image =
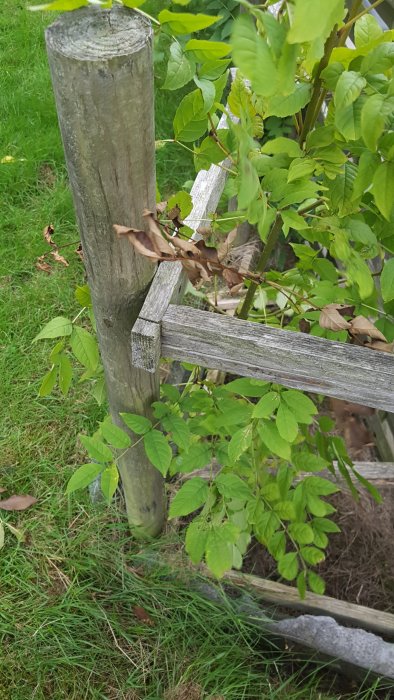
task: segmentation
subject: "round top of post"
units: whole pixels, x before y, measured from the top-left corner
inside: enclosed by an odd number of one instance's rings
[[[150,41],[152,34],[150,22],[140,14],[123,6],[115,6],[110,9],[104,10],[96,7],[84,8],[63,14],[51,25],[46,29],[46,40],[48,49],[72,59],[92,61],[106,60],[136,53]]]

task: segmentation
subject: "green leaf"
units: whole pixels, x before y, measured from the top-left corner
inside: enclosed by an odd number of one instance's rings
[[[213,82],[206,79],[201,79],[195,76],[194,81],[195,83],[201,91],[202,97],[203,97],[204,109],[207,113],[211,110],[215,100],[215,87]]]
[[[313,566],[325,560],[325,555],[323,551],[315,547],[309,546],[301,547],[300,554],[304,561]]]
[[[354,32],[356,49],[368,44],[372,41],[380,37],[383,31],[375,17],[369,14],[366,14],[356,21]]]
[[[225,384],[223,388],[227,391],[235,393],[247,397],[259,397],[267,393],[270,385],[266,382],[260,380],[244,378],[240,378],[232,381],[227,384]]]
[[[239,168],[238,202],[238,206],[242,209],[248,207],[252,200],[256,198],[260,188],[260,181],[256,170],[252,164],[251,160],[246,156],[240,157]]]
[[[83,366],[92,371],[96,370],[99,363],[99,355],[97,343],[94,337],[88,331],[81,327],[75,326],[73,329],[70,342],[71,342],[71,347],[74,354],[77,359]]]
[[[303,451],[301,452],[296,452],[293,456],[292,464],[296,467],[297,471],[306,472],[318,472],[323,470],[327,468],[329,463],[324,459],[318,455],[316,455],[309,451]]]
[[[282,438],[288,442],[294,442],[298,434],[299,430],[297,421],[294,415],[291,410],[287,407],[285,403],[281,403],[277,411],[276,420],[276,425],[280,434]]]
[[[100,377],[95,383],[91,391],[92,395],[95,399],[99,406],[103,405],[106,398],[106,389],[104,377]]]
[[[288,527],[289,532],[291,536],[298,544],[303,545],[311,544],[314,539],[314,533],[312,528],[309,524],[305,523],[291,523]]]
[[[44,377],[41,384],[39,391],[39,396],[42,397],[48,396],[52,391],[56,383],[58,371],[58,368],[55,364],[48,373]]]
[[[378,155],[369,151],[364,151],[361,155],[359,160],[358,169],[353,185],[352,200],[356,200],[363,195],[365,191],[371,187],[373,176],[380,161],[380,159]]]
[[[142,435],[148,432],[152,427],[152,423],[147,417],[141,416],[137,414],[127,413],[120,413],[120,415],[125,424],[135,433],[139,435]]]
[[[197,148],[195,145],[194,152],[194,160],[196,172],[198,172],[203,169],[208,170],[212,164],[216,164],[222,162],[224,158],[224,154],[223,151],[212,136],[207,136]],[[218,136],[220,139],[220,135],[218,132]]]
[[[198,74],[200,78],[206,78],[209,80],[215,80],[221,76],[229,65],[231,60],[227,59],[217,59],[215,60],[207,61],[200,66],[198,70]]]
[[[295,0],[295,6],[292,15],[291,26],[287,38],[288,43],[301,43],[313,41],[317,39],[324,39],[329,35],[335,24],[340,24],[345,14],[343,0],[315,0]]]
[[[37,5],[29,6],[29,11],[71,11],[89,5],[88,0],[54,0],[53,2]]]
[[[317,574],[315,572],[309,571],[308,574],[308,583],[311,591],[319,595],[323,595],[325,591],[325,583],[323,579]]]
[[[209,485],[205,480],[199,477],[195,477],[184,483],[175,496],[170,506],[169,513],[169,518],[171,518],[188,515],[198,509],[206,502],[209,491]]]
[[[361,72],[366,73],[372,73],[376,74],[383,73],[391,69],[394,63],[394,43],[382,43],[371,51],[370,50],[362,61],[360,68]]]
[[[352,104],[359,96],[367,81],[361,75],[361,74],[354,71],[344,71],[340,76],[337,83],[334,97],[336,109],[342,109]]]
[[[107,442],[116,448],[121,449],[126,449],[130,447],[132,443],[130,438],[128,434],[123,430],[112,422],[110,418],[109,418],[101,423],[100,432]]]
[[[385,260],[381,276],[380,277],[380,282],[382,295],[384,302],[391,302],[394,298],[394,258],[389,258],[391,259]]]
[[[167,73],[165,81],[163,85],[163,89],[172,90],[176,90],[187,84],[193,77],[195,73],[195,63],[190,56],[184,53],[182,48],[178,41],[174,41],[170,47],[170,55],[167,67]]]
[[[172,440],[176,443],[177,446],[184,450],[187,450],[190,444],[190,427],[182,417],[171,414],[169,414],[163,418],[161,422],[162,426],[166,432],[171,433]]]
[[[276,64],[273,56],[266,40],[261,37],[256,31],[255,25],[251,16],[246,14],[238,17],[234,23],[233,34],[232,33],[233,60],[244,76],[251,81],[253,90],[257,95],[261,95],[267,97],[275,94],[278,89],[278,78]]]
[[[179,105],[175,115],[173,125],[176,138],[181,141],[190,142],[194,141],[201,137],[207,129],[207,119],[202,95],[200,90],[195,90],[184,97]]]
[[[237,530],[229,522],[210,531],[208,537],[206,548],[206,562],[208,567],[214,575],[218,578],[222,577],[225,572],[231,568],[233,560],[233,546]]]
[[[83,445],[87,451],[92,460],[96,460],[101,463],[112,462],[113,460],[113,454],[111,449],[103,442],[97,438],[83,435],[80,435],[80,440]]]
[[[226,43],[207,40],[190,39],[185,46],[185,51],[192,51],[195,55],[197,60],[201,62],[222,59],[230,53],[231,49],[230,45]]]
[[[299,145],[298,142],[292,139],[284,137],[277,137],[277,138],[269,140],[263,145],[261,149],[261,153],[270,155],[274,155],[284,153],[291,157],[297,158],[302,156],[303,154],[302,150]]]
[[[240,477],[235,474],[227,473],[221,473],[216,478],[214,482],[220,494],[226,498],[231,499],[240,499],[247,500],[251,498],[251,491],[249,487]]]
[[[279,491],[279,495],[283,500],[287,497],[289,489],[292,483],[294,474],[294,470],[286,464],[281,464],[277,470],[276,479]]]
[[[88,284],[81,286],[77,286],[75,290],[75,298],[82,307],[92,308],[92,303],[90,290]]]
[[[180,210],[180,218],[183,219],[187,217],[191,213],[193,206],[192,198],[190,193],[182,190],[178,192],[170,197],[167,203],[167,209],[170,210],[175,207],[178,207]]]
[[[284,210],[280,212],[283,223],[283,231],[286,237],[290,229],[292,228],[298,231],[300,231],[308,228],[308,224],[303,217],[293,210]]]
[[[265,118],[271,116],[286,117],[297,113],[306,106],[310,99],[311,95],[311,85],[308,83],[297,83],[294,92],[289,95],[276,95],[268,99],[265,114]]]
[[[297,587],[299,595],[301,600],[304,600],[306,595],[306,575],[305,571],[302,571],[298,574],[297,579]]]
[[[150,461],[160,472],[164,477],[166,475],[172,460],[172,451],[163,433],[155,429],[153,429],[146,433],[145,433],[143,438],[145,451]]]
[[[71,335],[73,328],[71,321],[69,319],[62,317],[56,317],[47,323],[37,336],[36,336],[32,342],[35,342],[41,339],[63,337]]]
[[[186,551],[188,554],[193,564],[197,564],[202,560],[204,553],[208,537],[208,531],[198,520],[194,520],[188,527],[186,531],[185,544]]]
[[[309,424],[312,416],[318,413],[318,411],[315,405],[310,398],[300,391],[291,389],[281,392],[281,397],[290,409],[298,422]]]
[[[373,180],[373,186],[372,190],[376,205],[385,218],[390,221],[393,205],[394,179],[394,162],[387,161],[379,164],[375,172]]]
[[[307,494],[306,500],[308,509],[311,514],[318,517],[324,517],[332,512],[332,507],[327,503],[319,498],[319,497],[312,494]]]
[[[292,581],[297,577],[299,566],[297,557],[297,553],[289,552],[281,557],[278,562],[278,571],[281,576],[287,580]]]
[[[334,92],[339,78],[344,71],[344,67],[341,63],[337,62],[333,62],[328,65],[321,73],[321,77],[324,81],[328,89]]]
[[[364,259],[354,250],[350,260],[347,264],[346,274],[349,280],[357,285],[361,299],[368,299],[374,290],[374,281],[370,269]]]
[[[176,471],[183,473],[188,473],[196,469],[202,469],[209,463],[212,457],[212,452],[209,444],[205,442],[192,443],[187,452],[185,452],[176,459]]]
[[[252,440],[252,434],[251,427],[247,426],[246,428],[243,428],[235,432],[230,441],[228,445],[228,451],[229,457],[232,462],[236,462],[246,450],[250,447]]]
[[[364,96],[357,99],[349,105],[345,106],[337,107],[335,111],[335,125],[337,129],[344,138],[349,141],[359,139],[361,135],[362,129],[361,123],[362,109],[365,102]]]
[[[278,393],[270,391],[263,396],[255,406],[253,410],[252,417],[258,419],[262,418],[266,418],[272,414],[280,404],[280,397]]]
[[[338,492],[340,489],[332,482],[328,480],[321,477],[316,476],[307,477],[304,481],[305,489],[308,494],[328,496]]]
[[[276,426],[273,422],[264,421],[264,422],[258,425],[258,432],[263,443],[270,451],[286,460],[290,460],[291,456],[291,449],[290,444],[281,437]]]
[[[289,167],[287,181],[290,183],[296,180],[308,177],[313,173],[316,167],[317,163],[313,159],[305,158],[297,158],[292,161]]]
[[[338,533],[341,531],[337,524],[329,519],[323,518],[315,518],[313,521],[313,527],[318,530],[323,532],[334,533]]]
[[[119,472],[115,462],[109,466],[105,468],[101,475],[101,490],[107,502],[110,503],[114,495],[118,485],[119,479]]]
[[[58,356],[59,364],[59,386],[61,391],[63,395],[67,395],[71,385],[73,373],[72,366],[70,361],[68,357],[63,353]]]
[[[68,495],[79,489],[84,488],[94,481],[99,474],[103,471],[105,465],[101,464],[90,463],[82,466],[77,469],[71,477],[67,485],[66,492]]]
[[[385,123],[385,117],[383,109],[384,99],[384,95],[376,94],[369,97],[366,101],[362,109],[361,116],[361,127],[363,140],[367,146],[371,151],[376,151],[377,143],[383,131]]]
[[[186,13],[175,13],[165,9],[160,12],[158,16],[159,22],[163,25],[168,24],[171,32],[176,35],[188,34],[190,33],[199,31],[208,27],[217,22],[220,18],[219,16],[205,15],[200,13],[196,14]]]
[[[331,205],[334,210],[338,210],[339,216],[344,216],[353,212],[356,206],[352,200],[353,186],[357,172],[357,168],[352,162],[347,162],[344,167],[343,173],[341,173],[336,177],[334,181],[329,183],[329,187],[331,195]]]
[[[283,500],[285,501],[280,501],[274,504],[273,508],[275,512],[281,520],[294,520],[296,516],[294,506],[292,502],[288,500]]]

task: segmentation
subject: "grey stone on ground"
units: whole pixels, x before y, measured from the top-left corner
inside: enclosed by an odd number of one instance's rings
[[[388,678],[394,679],[394,644],[388,643],[376,635],[361,629],[349,628],[339,625],[332,617],[324,616],[303,615],[295,618],[289,618],[269,625],[270,631],[279,633],[298,643],[312,647],[316,652],[320,652]]]

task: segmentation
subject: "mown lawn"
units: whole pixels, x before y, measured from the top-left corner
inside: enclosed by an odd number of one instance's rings
[[[3,0],[0,15],[0,190],[1,194],[0,247],[0,483],[7,493],[31,493],[39,500],[35,507],[23,513],[0,516],[25,533],[20,543],[8,532],[0,557],[0,700],[84,700],[201,700],[275,699],[326,700],[335,696],[321,693],[315,669],[296,673],[248,624],[236,618],[227,608],[207,602],[159,570],[145,575],[136,564],[137,547],[130,539],[121,509],[92,506],[84,495],[69,500],[64,493],[68,477],[83,458],[76,438],[80,431],[90,432],[104,411],[83,390],[73,392],[64,400],[56,392],[48,398],[38,398],[38,387],[48,365],[46,344],[30,345],[41,326],[54,315],[72,315],[78,310],[74,300],[74,285],[84,283],[83,267],[74,252],[78,238],[61,147],[44,46],[43,29],[52,17],[27,13],[24,2]],[[188,153],[167,146],[158,152],[158,183],[163,195],[174,191],[193,175]],[[70,267],[56,266],[50,275],[35,268],[37,257],[48,251],[41,232],[48,223],[54,224],[57,244],[63,247]],[[157,92],[157,139],[171,136],[171,121],[177,105],[175,96]],[[374,692],[365,690],[350,697],[373,698]]]

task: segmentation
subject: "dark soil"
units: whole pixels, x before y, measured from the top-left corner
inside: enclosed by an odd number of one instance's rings
[[[379,505],[368,495],[363,494],[358,503],[348,493],[341,493],[334,496],[332,502],[338,510],[333,518],[341,529],[341,533],[331,535],[326,560],[318,567],[318,572],[326,581],[326,595],[349,602],[388,612],[394,613],[394,484],[377,485],[383,497],[383,503]],[[265,578],[279,580],[274,560],[262,545],[253,543],[244,561],[243,571]]]

